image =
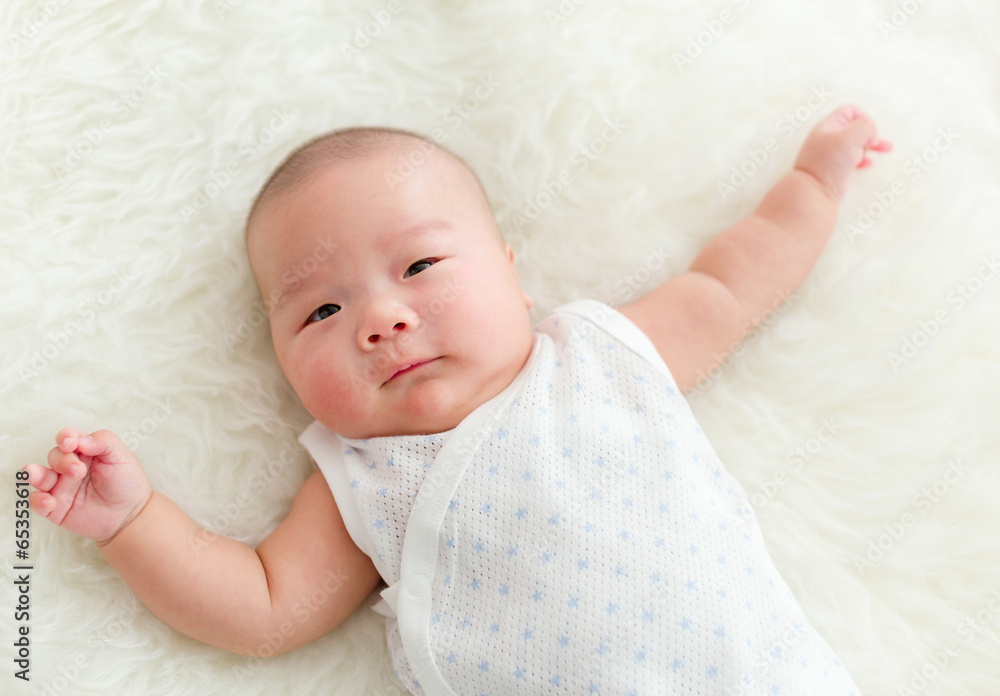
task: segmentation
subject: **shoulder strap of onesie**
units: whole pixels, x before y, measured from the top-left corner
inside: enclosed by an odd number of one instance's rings
[[[309,452],[319,467],[330,488],[349,535],[357,546],[369,557],[373,557],[373,545],[369,537],[360,512],[356,505],[348,476],[344,464],[344,454],[345,446],[337,434],[318,421],[315,421],[301,433],[298,439]]]
[[[668,367],[647,335],[627,317],[609,305],[590,299],[582,299],[565,304],[554,310],[553,314],[572,314],[583,318],[632,350],[668,378],[676,390],[677,385]]]

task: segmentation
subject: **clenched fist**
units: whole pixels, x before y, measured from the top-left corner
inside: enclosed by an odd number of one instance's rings
[[[72,532],[96,540],[99,545],[107,543],[136,517],[151,497],[152,490],[140,464],[134,455],[114,433],[102,429],[89,435],[78,428],[63,428],[56,436],[57,446],[48,453],[48,468],[32,462],[22,468],[28,472],[28,482],[36,489],[29,497],[32,510]]]

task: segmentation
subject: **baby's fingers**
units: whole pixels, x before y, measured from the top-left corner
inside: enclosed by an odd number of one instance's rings
[[[878,152],[890,152],[893,148],[893,143],[888,140],[876,137],[873,137],[866,146],[866,149]]]
[[[47,492],[37,490],[30,493],[29,498],[29,504],[32,510],[41,515],[46,517],[53,512],[57,505],[56,497]]]
[[[104,453],[107,449],[107,445],[98,441],[90,434],[78,428],[68,427],[60,430],[56,436],[57,448],[63,452],[68,453],[76,451],[87,456],[96,456]]]
[[[51,515],[60,506],[59,497],[71,500],[80,484],[75,481],[67,482],[66,477],[61,476],[54,470],[34,463],[30,463],[22,469],[28,473],[28,483],[36,489],[29,494],[29,505],[35,512],[52,520]],[[59,498],[54,494],[60,481],[64,482],[59,488],[58,492]]]
[[[872,166],[872,161],[867,155],[869,150],[883,153],[891,151],[893,147],[892,141],[873,136],[864,147],[862,159],[857,166],[858,169],[864,169]]]
[[[64,453],[74,453],[84,458],[98,459],[105,464],[119,464],[128,461],[131,454],[127,448],[113,432],[106,430],[99,430],[89,434],[77,428],[63,428],[56,436],[58,450]]]
[[[21,469],[27,473],[28,477],[27,482],[33,487],[43,492],[49,492],[59,479],[59,475],[53,470],[34,463],[30,463]]]
[[[65,452],[59,446],[50,450],[48,454],[48,464],[51,470],[57,474],[66,476],[72,479],[82,479],[87,473],[87,465],[80,460],[75,451]]]

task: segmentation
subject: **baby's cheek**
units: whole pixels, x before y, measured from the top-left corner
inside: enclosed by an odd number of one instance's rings
[[[483,276],[477,276],[474,267],[463,266],[453,270],[435,290],[429,299],[431,311],[441,312],[441,308],[454,310],[455,307],[469,304],[476,297],[478,286],[482,283],[490,282]]]
[[[292,385],[299,397],[307,407],[311,410],[317,399],[317,395],[321,392],[321,387],[325,377],[321,374],[322,366],[318,361],[312,359],[304,360],[299,359],[293,367],[294,375],[289,376]]]

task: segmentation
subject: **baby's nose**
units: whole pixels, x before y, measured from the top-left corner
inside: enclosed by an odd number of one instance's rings
[[[419,323],[418,314],[406,303],[386,298],[380,301],[372,302],[365,310],[365,317],[358,329],[357,339],[362,350],[372,350],[383,340],[395,340],[416,330]]]
[[[383,337],[380,333],[372,333],[367,338],[368,343],[375,344],[379,342]],[[391,331],[394,332],[398,331],[402,331],[406,328],[407,324],[404,322],[396,322],[392,327]]]

